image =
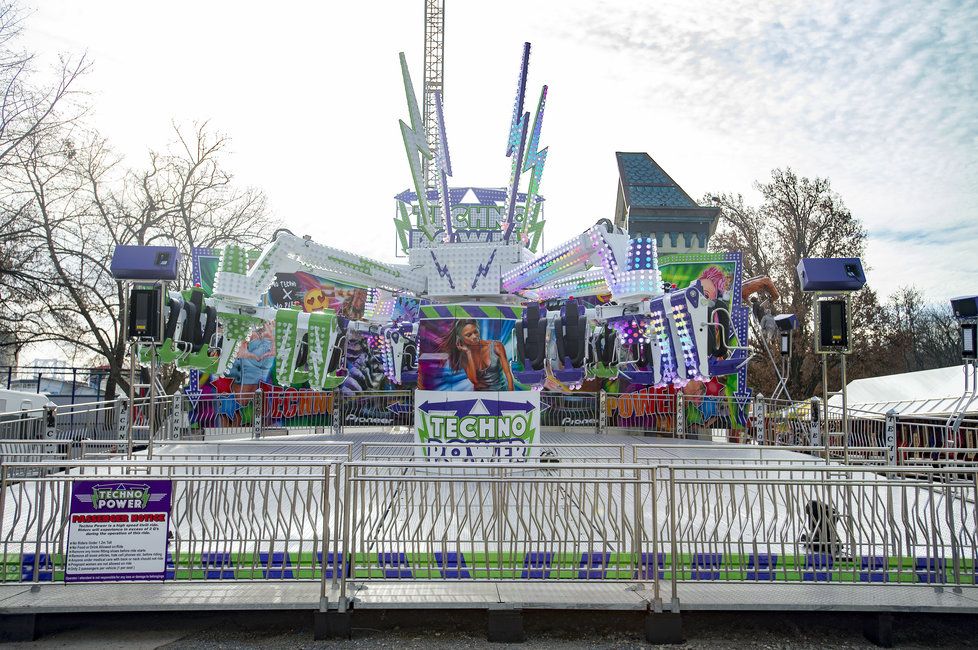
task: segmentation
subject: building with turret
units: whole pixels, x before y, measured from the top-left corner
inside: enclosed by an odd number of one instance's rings
[[[619,180],[614,223],[628,231],[632,237],[655,236],[659,254],[706,252],[711,234],[715,232],[720,212],[719,208],[699,206],[646,152],[616,152],[619,171]]]

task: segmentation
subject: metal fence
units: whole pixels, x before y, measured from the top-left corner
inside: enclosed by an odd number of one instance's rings
[[[110,373],[106,370],[78,367],[40,367],[0,366],[0,388],[22,392],[45,393],[52,402],[61,405],[102,401],[106,382]]]
[[[975,513],[978,479],[974,469],[953,474],[925,467],[916,481],[868,471],[864,467],[760,465],[637,466],[567,465],[535,469],[499,466],[470,471],[412,463],[348,463],[343,555],[351,561],[341,580],[340,607],[347,606],[361,583],[373,581],[570,581],[621,580],[651,589],[656,603],[680,600],[685,582],[808,583],[903,586],[975,584],[978,548]]]
[[[541,426],[544,430],[567,432],[600,432],[606,423],[602,415],[602,395],[598,393],[583,393],[565,394],[545,392],[540,392],[540,411]]]
[[[676,415],[683,410],[677,408],[677,399],[675,395],[667,395],[643,392],[617,394],[605,394],[604,399],[603,420],[602,424],[603,430],[609,433],[633,433],[684,436],[682,417],[677,421]]]
[[[499,465],[466,471],[450,467],[413,463],[347,463],[342,553],[350,565],[341,580],[339,607],[345,608],[353,594],[352,584],[373,580],[481,581],[554,579],[597,580],[620,578],[635,580],[642,537],[638,528],[642,475],[650,470],[628,466],[565,465],[558,468],[532,471]],[[596,558],[612,557],[629,564],[610,576]]]
[[[50,463],[4,465],[0,471],[3,498],[0,502],[0,556],[3,560],[2,582],[35,582],[64,580],[71,482],[85,478],[131,480],[135,477],[168,478],[171,482],[171,504],[165,580],[318,580],[325,569],[330,572],[340,511],[335,510],[339,472],[337,463],[312,460],[211,462],[197,459],[190,461],[169,460],[163,463],[73,462],[64,473],[50,474]],[[27,476],[12,482],[11,474]]]
[[[459,467],[408,460],[344,462],[340,447],[313,460],[176,458],[136,462],[123,460],[5,463],[0,469],[0,553],[3,582],[64,581],[71,481],[92,477],[127,480],[137,477],[170,479],[172,496],[165,578],[172,581],[318,581],[322,602],[345,608],[370,581],[511,582],[623,582],[651,592],[655,606],[679,602],[688,583],[812,583],[913,588],[922,585],[974,586],[978,564],[978,469],[917,467],[913,478],[897,475],[901,468],[777,463],[778,449],[764,449],[770,463],[657,465],[596,462]]]
[[[541,393],[541,423],[543,432],[644,435],[817,450],[823,458],[850,464],[890,465],[935,462],[935,457],[959,464],[978,462],[978,420],[965,419],[955,433],[943,418],[885,415],[849,408],[847,414],[848,433],[843,435],[841,410],[833,406],[825,411],[819,402],[787,402],[758,397],[747,400],[728,396],[665,394],[644,391],[624,394],[588,393]],[[291,389],[216,394],[159,396],[153,401],[138,397],[130,409],[124,397],[113,401],[0,413],[0,440],[66,440],[74,442],[68,458],[81,457],[81,441],[99,441],[109,451],[115,441],[126,441],[126,451],[146,447],[153,440],[185,440],[258,439],[284,435],[369,432],[408,433],[414,422],[414,394],[410,391],[383,391],[344,395],[336,391],[300,391]]]
[[[921,470],[919,481],[893,475],[896,470],[886,469],[870,473],[851,467],[839,470],[823,466],[791,468],[713,466],[715,467],[667,467],[669,523],[660,523],[660,537],[671,560],[673,589],[677,580],[787,581],[900,584],[975,584],[976,539],[975,498],[978,494],[978,477],[974,470],[952,474],[931,468]]]
[[[618,463],[625,463],[629,455],[628,446],[621,444],[605,443],[540,443],[537,456],[524,457],[517,460],[502,455],[480,457],[477,462],[482,465],[489,464],[504,464],[516,462],[537,463],[542,464],[564,462],[576,463],[593,462],[601,464]],[[444,462],[453,463],[453,457],[444,454],[443,446],[418,443],[374,442],[360,443],[360,461],[387,461],[400,462],[416,459],[421,461]]]
[[[378,391],[349,394],[339,394],[338,411],[341,415],[339,427],[344,431],[369,429],[390,431],[401,429],[406,430],[413,426],[414,418],[414,391]]]
[[[40,408],[26,409],[0,414],[0,437],[7,439],[53,439],[78,441],[84,439],[104,439],[118,436],[119,411],[123,404],[123,399],[113,401],[66,405],[53,408]],[[146,417],[144,410],[147,399],[138,400],[135,412],[135,422],[142,425]],[[157,400],[157,404],[164,404],[171,401],[167,398]]]

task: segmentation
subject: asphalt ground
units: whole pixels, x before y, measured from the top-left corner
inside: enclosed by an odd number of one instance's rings
[[[174,613],[71,615],[41,617],[37,625],[41,635],[38,641],[4,644],[4,648],[89,648],[96,650],[271,648],[392,648],[414,650],[505,648],[641,648],[678,646],[651,646],[644,641],[642,615],[607,612],[530,612],[524,616],[525,644],[496,644],[486,641],[486,613],[477,611],[445,610],[418,612],[356,612],[351,639],[314,641],[312,612]],[[868,648],[875,647],[863,637],[864,615],[824,612],[759,613],[753,612],[687,612],[683,614],[684,646],[690,649],[790,648],[794,650]],[[894,648],[978,648],[978,615],[895,614],[893,626]]]

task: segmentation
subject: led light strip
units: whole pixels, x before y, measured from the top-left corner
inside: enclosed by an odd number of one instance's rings
[[[651,330],[660,351],[661,383],[671,383],[679,379],[672,341],[667,328],[666,321],[665,307],[661,299],[652,303],[650,317]]]
[[[692,320],[686,301],[685,292],[673,294],[671,298],[672,318],[679,338],[683,356],[683,365],[687,380],[706,380],[701,372],[699,360],[699,351],[695,341]]]

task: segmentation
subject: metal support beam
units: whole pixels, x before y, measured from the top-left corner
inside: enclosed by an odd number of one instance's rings
[[[36,615],[32,614],[5,614],[0,616],[0,642],[15,642],[34,641],[37,637]]]
[[[889,612],[869,613],[864,621],[864,636],[872,643],[880,647],[888,648],[893,647],[893,637],[892,633],[893,623],[893,614]]]
[[[424,19],[424,50],[423,117],[425,136],[431,153],[438,150],[438,125],[435,93],[440,92],[444,97],[444,42],[445,20],[445,0],[425,0]],[[434,188],[438,177],[436,156],[432,156],[425,164],[424,173],[424,188]]]
[[[352,634],[352,613],[350,610],[342,612],[335,610],[330,610],[326,611],[318,611],[314,612],[314,640],[322,640],[343,638],[350,639]]]
[[[498,604],[489,608],[488,615],[487,638],[489,642],[498,643],[522,643],[525,639],[523,623],[522,609],[505,604]]]
[[[645,624],[645,635],[647,643],[656,644],[683,644],[682,619],[681,613],[667,612],[650,612],[646,615]]]

